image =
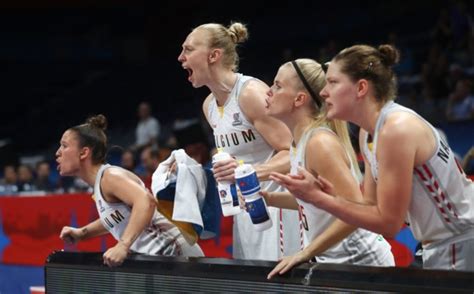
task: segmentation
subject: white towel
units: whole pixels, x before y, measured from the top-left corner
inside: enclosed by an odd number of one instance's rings
[[[187,155],[183,149],[179,149],[172,152],[169,158],[161,163],[153,174],[151,186],[153,194],[156,196],[158,192],[164,189],[171,183],[176,182],[176,189],[173,210],[172,220],[192,223],[203,227],[203,223],[201,211],[204,204],[207,182],[206,175],[204,170],[201,165],[192,158]],[[170,168],[175,161],[177,164],[177,176],[170,172]]]

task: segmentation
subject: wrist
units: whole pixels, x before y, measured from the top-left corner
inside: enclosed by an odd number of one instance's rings
[[[88,231],[87,227],[84,227],[80,229],[79,239],[85,239],[89,231]]]
[[[302,262],[306,262],[310,260],[314,257],[315,257],[315,254],[311,254],[313,253],[309,251],[311,250],[308,250],[308,247],[299,252]]]
[[[267,205],[268,206],[273,206],[272,203],[272,198],[271,200],[272,196],[272,192],[266,192],[266,194],[264,194],[264,198]]]
[[[132,245],[131,242],[121,239],[118,241],[118,245],[119,244],[123,246],[128,250],[131,246]]]

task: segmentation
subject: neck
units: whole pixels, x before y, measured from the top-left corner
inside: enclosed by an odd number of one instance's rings
[[[308,115],[306,115],[301,118],[295,121],[290,127],[289,123],[288,126],[292,133],[293,138],[295,145],[299,142],[304,133],[312,122],[313,122],[313,118]]]
[[[237,79],[237,75],[233,71],[227,70],[222,70],[216,72],[212,74],[211,82],[208,86],[211,91],[216,98],[218,106],[223,106],[227,100],[235,84]]]
[[[82,168],[78,176],[88,184],[93,187],[95,183],[96,176],[101,166],[101,164],[95,165],[89,164],[89,165]]]
[[[378,102],[373,98],[369,98],[365,100],[364,106],[363,104],[360,110],[357,114],[357,118],[352,119],[351,121],[366,131],[373,136],[374,135],[376,123],[380,115],[381,110],[385,103]]]

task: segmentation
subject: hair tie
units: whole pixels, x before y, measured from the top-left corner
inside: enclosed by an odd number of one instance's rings
[[[298,75],[304,86],[309,93],[312,98],[315,102],[319,109],[320,107],[321,109],[322,104],[318,97],[311,88],[309,84],[305,78],[299,67],[296,62],[297,61],[291,61],[291,63],[294,67]]]

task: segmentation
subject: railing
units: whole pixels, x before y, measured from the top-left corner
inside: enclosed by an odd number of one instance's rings
[[[461,293],[474,291],[473,273],[405,268],[384,268],[329,264],[302,264],[286,274],[267,281],[266,276],[276,264],[275,262],[233,260],[217,258],[181,258],[132,255],[120,267],[110,268],[103,264],[102,253],[89,253],[55,252],[48,257],[45,268],[45,281],[46,291],[50,293],[89,292],[102,293],[183,292],[250,292],[254,293],[267,292],[313,292],[317,291],[372,292],[412,292],[437,293]]]

